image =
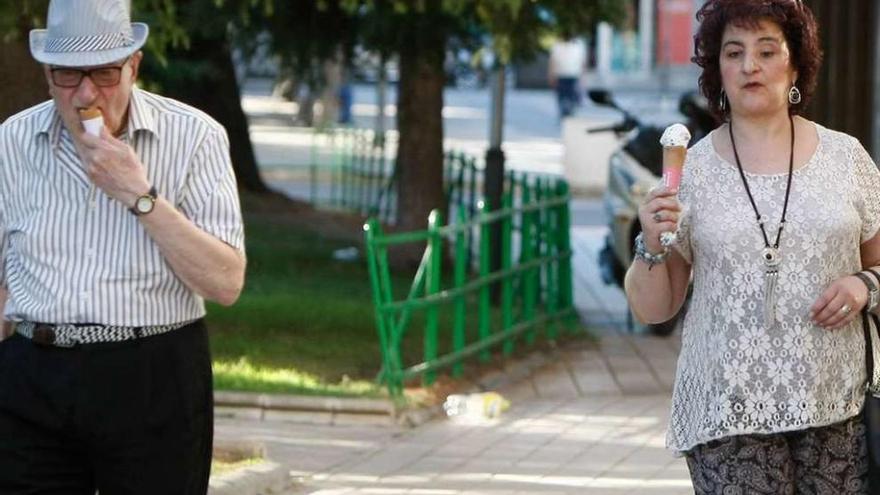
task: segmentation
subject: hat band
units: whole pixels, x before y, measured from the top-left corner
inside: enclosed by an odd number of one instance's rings
[[[70,53],[93,52],[107,50],[129,46],[134,42],[133,36],[129,33],[123,32],[89,36],[57,38],[48,39],[45,46],[45,52],[50,53]]]

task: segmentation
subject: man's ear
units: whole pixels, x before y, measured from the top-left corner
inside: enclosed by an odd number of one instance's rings
[[[139,73],[139,65],[142,60],[143,56],[143,52],[139,50],[131,56],[130,63],[132,71],[132,81],[136,81]]]
[[[44,76],[46,80],[49,95],[54,98],[54,86],[52,82],[50,68],[49,66],[44,64],[43,66],[42,64]]]

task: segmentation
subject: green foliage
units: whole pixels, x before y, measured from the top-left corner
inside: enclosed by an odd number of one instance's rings
[[[243,0],[133,0],[133,19],[150,24],[151,33],[146,52],[164,68],[170,63],[166,55],[169,51],[188,48],[191,36],[227,40],[249,52],[266,32],[270,35],[271,51],[278,56],[284,68],[309,82],[320,83],[320,62],[343,55],[347,60],[356,44],[383,54],[394,54],[405,48],[417,49],[412,40],[440,40],[476,50],[490,40],[502,63],[528,59],[542,49],[542,41],[559,33],[588,34],[601,19],[621,23],[626,16],[625,0]],[[0,4],[0,36],[5,41],[24,38],[31,28],[44,25],[48,0],[6,0]],[[199,71],[207,69],[197,66],[183,66],[173,70]]]
[[[41,27],[44,23],[45,14],[48,4],[48,0],[4,0],[0,5],[0,41],[5,42],[25,39],[29,30],[36,27]]]
[[[421,45],[435,46],[435,41],[476,50],[491,40],[492,48],[504,63],[531,58],[542,49],[547,38],[561,34],[582,35],[592,32],[599,21],[607,21],[618,24],[626,19],[626,0],[320,0],[289,0],[285,1],[259,0],[211,0],[226,9],[226,15],[219,16],[231,22],[238,46],[246,46],[264,32],[270,35],[272,52],[278,56],[284,68],[311,83],[320,83],[320,61],[343,57],[349,60],[354,46],[360,46],[381,54],[392,55],[408,49],[419,50]],[[238,10],[227,10],[234,3]]]

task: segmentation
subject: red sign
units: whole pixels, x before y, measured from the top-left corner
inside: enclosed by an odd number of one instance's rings
[[[694,0],[657,0],[657,19],[656,61],[658,65],[689,65],[693,50],[693,34],[692,30],[694,15]]]

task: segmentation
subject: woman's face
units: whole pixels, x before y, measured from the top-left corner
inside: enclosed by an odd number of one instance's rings
[[[723,87],[729,99],[732,113],[744,115],[764,115],[782,111],[788,112],[788,92],[797,78],[797,74],[793,66],[789,47],[780,27],[774,22],[762,20],[756,29],[739,27],[729,23],[724,32],[720,56],[720,68]]]

